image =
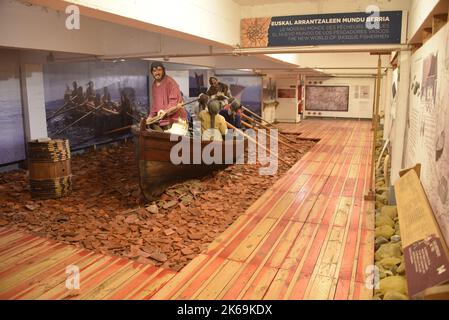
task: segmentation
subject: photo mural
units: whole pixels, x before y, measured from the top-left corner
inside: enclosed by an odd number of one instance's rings
[[[104,143],[130,136],[130,125],[148,114],[148,63],[144,61],[126,61],[124,62],[82,62],[58,64],[48,64],[44,66],[44,89],[48,135],[52,138],[68,138],[72,148],[77,149],[86,147],[91,145]]]
[[[207,71],[205,70],[190,70],[189,73],[189,97],[198,97],[201,93],[205,93],[207,90],[209,86],[207,75]]]
[[[25,142],[23,122],[23,116],[21,99],[20,80],[19,70],[14,51],[2,50],[0,52],[0,165],[20,161],[26,158],[25,149]]]
[[[219,81],[224,83],[228,85],[232,94],[234,98],[239,99],[244,106],[256,113],[260,115],[261,114],[262,92],[262,77],[258,76],[218,76]]]
[[[410,167],[418,163],[422,163],[421,174],[421,180],[434,213],[447,243],[449,243],[449,103],[449,29],[447,25],[412,55],[411,84],[409,92],[410,102],[407,122],[408,126],[406,156],[406,166]]]

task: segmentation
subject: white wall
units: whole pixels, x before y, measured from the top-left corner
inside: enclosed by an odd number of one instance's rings
[[[46,116],[44,92],[43,68],[43,64],[21,64],[21,75],[22,97],[24,113],[26,141],[42,138],[48,138]]]
[[[279,98],[276,93],[276,100],[280,104],[276,107],[275,116],[276,120],[280,122],[296,122],[297,118],[297,101],[296,97],[294,98]],[[289,89],[296,90],[297,78],[284,78],[278,77],[273,80],[276,81],[276,91],[279,89]]]
[[[349,103],[347,112],[339,112],[321,111],[321,117],[333,117],[356,118],[372,118],[372,113],[374,93],[374,78],[333,78],[326,80],[314,78],[306,78],[306,85],[309,85],[309,81],[323,81],[318,85],[328,86],[340,85],[343,86],[349,86]],[[369,99],[360,99],[355,98],[355,91],[357,86],[369,86]],[[306,96],[305,112],[305,116],[308,117],[314,116],[307,109],[307,98]]]

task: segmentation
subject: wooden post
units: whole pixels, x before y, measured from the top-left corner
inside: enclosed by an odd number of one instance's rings
[[[375,189],[374,185],[375,167],[375,161],[376,141],[378,125],[378,116],[380,100],[380,93],[381,71],[381,54],[378,54],[378,63],[376,83],[375,100],[375,107],[373,115],[374,126],[373,130],[373,134],[372,167],[372,171],[370,177],[369,187],[370,187],[369,191],[367,195],[365,195],[365,200],[374,201],[375,199]]]
[[[373,115],[372,120],[372,124],[371,128],[372,132],[374,130],[375,122],[374,116],[375,112],[376,99],[377,87],[377,78],[376,76],[374,83],[374,94],[373,98],[372,113]]]

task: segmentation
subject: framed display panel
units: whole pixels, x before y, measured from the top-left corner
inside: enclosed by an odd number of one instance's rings
[[[308,85],[306,88],[306,100],[305,107],[306,105],[306,110],[315,111],[347,112],[349,107],[349,86],[313,86]]]

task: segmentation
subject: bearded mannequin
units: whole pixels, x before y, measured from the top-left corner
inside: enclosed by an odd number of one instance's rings
[[[149,118],[158,115],[162,115],[170,108],[182,104],[183,100],[179,86],[174,79],[166,74],[164,65],[161,62],[157,61],[151,64],[150,70],[154,79],[151,92],[151,106],[149,114]],[[153,130],[162,131],[169,129],[173,123],[181,119],[186,120],[186,111],[182,108],[179,112],[172,114],[161,120],[160,119],[159,125],[152,125]]]

